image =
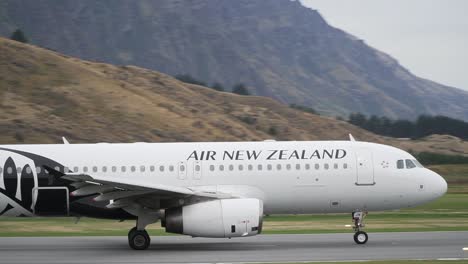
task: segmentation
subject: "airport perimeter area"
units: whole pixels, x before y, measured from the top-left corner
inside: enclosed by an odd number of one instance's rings
[[[391,263],[401,264],[424,263],[467,263],[468,251],[462,251],[468,245],[468,165],[439,165],[430,168],[442,174],[449,184],[449,192],[438,200],[424,206],[396,211],[370,213],[366,220],[369,243],[361,246],[354,244],[351,229],[344,226],[351,223],[350,214],[316,215],[278,215],[265,217],[264,228],[264,235],[249,238],[231,239],[206,239],[167,234],[158,223],[148,226],[148,231],[152,238],[152,246],[146,252],[137,252],[127,249],[127,230],[134,225],[133,221],[120,222],[87,218],[80,219],[76,224],[76,218],[0,218],[0,263],[80,263],[84,262],[93,263],[169,263],[307,263],[359,261],[382,264]]]
[[[370,233],[374,232],[457,231],[468,231],[468,164],[460,165],[437,165],[430,168],[438,172],[447,180],[449,187],[448,193],[443,197],[429,204],[415,208],[384,212],[371,212],[366,219],[366,231]],[[108,220],[85,218],[78,219],[74,218],[0,218],[0,236],[6,237],[21,236],[25,237],[38,236],[126,236],[129,229],[134,226],[134,221],[121,222]],[[305,234],[328,233],[352,233],[351,228],[344,226],[352,223],[350,214],[334,214],[332,215],[278,215],[265,217],[263,234]],[[168,235],[161,226],[157,223],[147,227],[149,234],[153,236]]]

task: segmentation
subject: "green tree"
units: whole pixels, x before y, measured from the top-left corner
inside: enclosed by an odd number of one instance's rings
[[[238,84],[237,84],[233,87],[232,92],[236,94],[243,95],[250,95],[250,93],[246,86],[244,84],[240,83]]]
[[[11,36],[10,39],[13,40],[24,43],[28,43],[28,40],[22,30],[18,29],[14,31]]]
[[[191,84],[199,85],[204,86],[206,86],[206,83],[195,78],[188,74],[181,74],[173,76],[180,81]]]
[[[216,82],[210,87],[213,89],[219,91],[224,91],[224,88],[220,83]]]
[[[311,113],[316,115],[320,115],[316,110],[310,107],[308,107],[300,105],[294,104],[290,104],[290,107],[301,111]]]
[[[360,113],[351,113],[349,117],[349,123],[360,127],[364,127],[367,122],[367,120],[366,116]]]

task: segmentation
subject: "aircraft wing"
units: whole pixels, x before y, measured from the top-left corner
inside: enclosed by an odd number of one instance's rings
[[[108,201],[111,202],[107,207],[124,207],[133,202],[155,200],[188,199],[194,198],[213,199],[229,198],[233,196],[229,194],[197,190],[187,187],[171,186],[159,184],[135,184],[127,179],[117,178],[94,177],[86,174],[63,174],[60,179],[71,181],[70,185],[74,187],[74,191],[69,194],[72,196],[79,196],[98,195],[93,198],[96,202]]]

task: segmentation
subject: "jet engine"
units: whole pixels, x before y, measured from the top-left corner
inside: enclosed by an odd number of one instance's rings
[[[254,236],[261,233],[263,217],[263,205],[262,200],[246,198],[247,199],[223,199],[204,202],[174,208],[166,209],[164,218],[162,224],[165,228],[166,232],[189,235],[195,237],[229,238],[234,237]]]

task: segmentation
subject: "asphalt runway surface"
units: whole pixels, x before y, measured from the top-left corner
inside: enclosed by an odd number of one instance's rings
[[[369,233],[369,242],[365,245],[355,245],[351,234],[272,235],[262,235],[254,237],[233,239],[216,239],[194,238],[179,236],[152,237],[152,245],[147,251],[136,251],[129,249],[126,237],[52,237],[0,238],[0,263],[237,263],[260,262],[327,261],[342,260],[425,259],[464,258],[463,248],[468,246],[468,232],[407,232],[403,233]]]

